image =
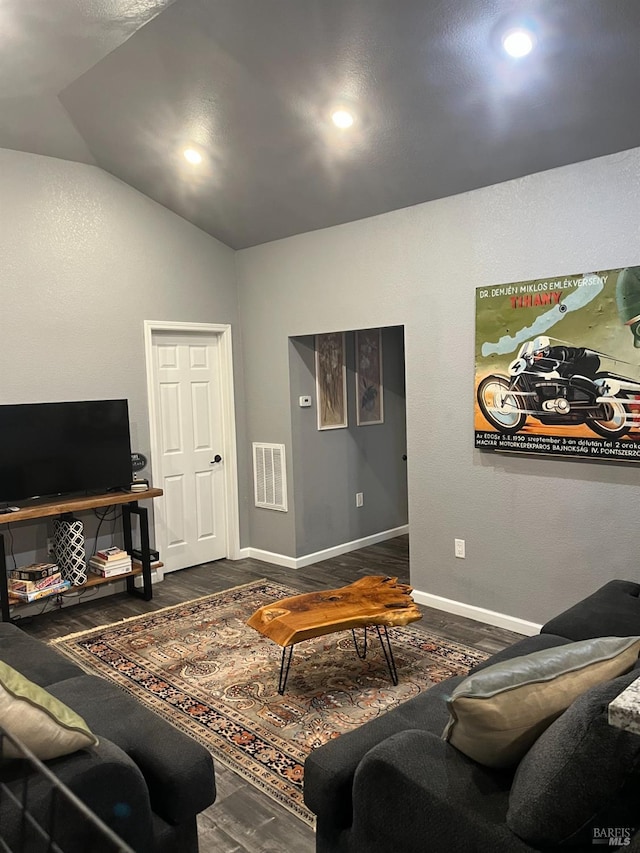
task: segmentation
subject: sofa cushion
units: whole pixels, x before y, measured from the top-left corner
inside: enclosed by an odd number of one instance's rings
[[[493,767],[508,767],[516,764],[545,729],[579,696],[591,687],[629,671],[637,660],[640,649],[640,637],[628,638],[609,637],[582,641],[535,652],[496,664],[471,675],[458,685],[448,701],[451,717],[442,736],[458,749],[481,764]]]
[[[81,717],[70,708],[39,686],[30,681],[6,663],[0,661],[0,724],[9,734],[14,736],[40,759],[45,760],[56,758],[96,744],[97,740]],[[21,757],[21,753],[7,740],[3,742],[3,756],[9,758]]]
[[[131,758],[142,772],[147,784],[153,810],[170,823],[179,823],[190,818],[210,805],[216,798],[215,778],[211,753],[191,737],[182,732],[113,683],[102,678],[86,674],[51,686],[50,690],[58,698],[83,716],[100,738],[106,738],[119,747]]]
[[[356,771],[353,787],[354,818],[348,848],[351,853],[533,853],[532,849],[513,834],[506,825],[505,818],[512,775],[509,771],[497,771],[482,767],[451,747],[437,736],[429,732],[408,730],[391,736],[368,752]],[[335,846],[325,849],[335,851]]]
[[[607,719],[607,705],[623,690],[640,675],[640,670],[634,671],[591,689],[577,700],[544,732],[522,760],[517,770],[510,795],[507,823],[514,833],[532,845],[541,846],[560,844],[571,838],[588,846],[593,839],[594,828],[616,826],[622,829],[637,826],[637,805],[640,786],[640,737],[610,725]],[[623,796],[622,792],[632,786],[636,789],[636,796]]]
[[[152,853],[198,849],[165,846],[160,848],[155,845],[148,791],[142,774],[133,761],[104,737],[97,746],[89,750],[84,750],[46,762],[47,769],[128,845],[127,850],[133,849],[139,853]],[[99,828],[94,828],[90,821],[81,819],[77,809],[62,793],[52,798],[52,785],[48,776],[36,771],[25,774],[26,766],[24,762],[12,761],[0,764],[0,781],[3,786],[0,802],[0,837],[9,846],[0,848],[31,853],[59,850],[69,853],[114,853],[118,848],[105,839]],[[46,837],[39,835],[31,822],[23,824],[22,810],[15,805],[25,794],[25,779],[29,812],[35,822],[53,835],[58,847],[49,847]],[[52,823],[52,804],[55,804],[55,819]]]

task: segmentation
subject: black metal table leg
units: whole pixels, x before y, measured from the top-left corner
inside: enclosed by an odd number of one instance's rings
[[[124,549],[130,554],[133,547],[130,505],[123,505],[122,508],[123,535],[124,545]]]
[[[135,577],[127,577],[127,592],[140,597],[147,601],[151,600],[153,593],[152,588],[148,517],[148,513],[146,507],[140,507],[137,501],[130,504],[123,505],[122,510],[124,545],[127,552],[131,553],[132,545],[131,513],[138,515],[140,522],[140,538],[142,562],[142,571],[143,587],[141,591],[135,587]]]
[[[376,625],[376,628],[385,657],[393,685],[397,687],[398,681],[398,675],[388,632],[386,626],[382,626],[383,630],[381,633],[380,626]],[[383,632],[384,632],[384,641],[383,638]]]
[[[367,626],[364,627],[364,637],[362,653],[358,645],[358,644],[354,627],[351,629],[354,645],[359,658],[362,660],[366,659],[367,651]]]
[[[396,687],[398,683],[398,674],[388,631],[386,626],[375,625],[376,629],[388,668],[392,683]],[[282,648],[278,687],[278,694],[283,695],[285,690],[292,658],[294,644]],[[363,660],[366,658],[368,648],[367,631],[367,626],[365,626],[362,647],[358,645],[355,629],[351,629],[356,652],[359,658]]]
[[[8,591],[8,583],[7,572],[6,555],[4,539],[4,535],[0,533],[0,613],[1,621],[10,622],[10,615]]]
[[[285,689],[291,662],[293,650],[295,643],[287,647],[283,647],[282,651],[278,689],[278,693],[282,695]],[[285,657],[287,654],[288,649],[288,654],[286,664],[285,668]]]

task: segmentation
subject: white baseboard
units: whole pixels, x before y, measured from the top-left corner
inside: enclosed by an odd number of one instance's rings
[[[411,595],[417,603],[454,614],[499,627],[528,636],[533,636],[539,633],[542,625],[480,607],[449,599],[414,589]]]
[[[151,583],[154,584],[164,581],[164,573],[162,568],[153,568],[151,571]],[[143,588],[143,579],[141,575],[137,575],[134,580],[134,584],[136,588]]]
[[[260,549],[250,547],[242,550],[249,552],[246,555],[251,558],[275,565],[293,569],[298,568],[296,558],[291,557],[281,554]]]
[[[250,547],[241,549],[242,557],[249,557],[283,567],[295,569],[303,568],[312,564],[378,543],[408,533],[410,528],[407,524],[396,528],[379,532],[363,538],[344,543],[319,551],[295,558],[280,554]]]

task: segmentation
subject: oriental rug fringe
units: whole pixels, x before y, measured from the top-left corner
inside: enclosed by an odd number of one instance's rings
[[[357,657],[349,631],[299,643],[295,648],[285,695],[277,693],[281,648],[244,624],[258,607],[300,592],[280,584],[262,580],[52,641],[57,648],[88,671],[110,679],[168,721],[200,742],[221,762],[311,826],[314,818],[302,802],[303,761],[314,748],[388,711],[449,676],[466,673],[469,668],[486,658],[486,654],[413,626],[389,629],[400,682],[394,688],[376,635],[371,636],[366,661]]]

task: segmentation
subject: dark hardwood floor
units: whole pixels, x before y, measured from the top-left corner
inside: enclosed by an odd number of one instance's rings
[[[119,620],[262,578],[287,584],[303,592],[344,585],[366,574],[397,575],[403,582],[409,582],[408,535],[387,541],[297,570],[286,569],[251,559],[236,561],[223,560],[168,574],[162,583],[154,585],[154,597],[150,603],[123,593],[48,612],[21,620],[21,627],[31,635],[46,640]],[[228,769],[216,763],[216,775],[218,794],[216,802],[199,817],[200,852],[207,853],[314,853],[315,838],[312,830]],[[418,629],[433,630],[442,636],[491,653],[496,652],[520,638],[518,634],[430,608],[421,607],[425,619],[413,625]]]

